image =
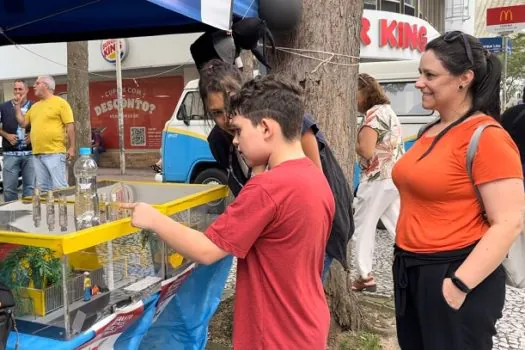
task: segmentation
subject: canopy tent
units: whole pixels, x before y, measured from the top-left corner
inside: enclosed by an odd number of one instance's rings
[[[258,11],[258,0],[88,0],[3,0],[3,7],[0,11],[0,46],[7,45],[78,41],[87,40],[195,32],[204,31],[212,27],[224,30],[230,29],[234,18],[257,17]],[[121,174],[125,174],[124,138],[123,131],[124,117],[121,103],[119,103],[118,114]],[[117,100],[122,101],[122,86],[120,45],[116,45]]]
[[[229,30],[232,17],[256,17],[258,12],[258,1],[254,0],[109,0],[52,0],[48,1],[32,0],[4,0],[0,13],[0,45],[74,41],[111,38],[181,33],[204,31],[208,26]]]

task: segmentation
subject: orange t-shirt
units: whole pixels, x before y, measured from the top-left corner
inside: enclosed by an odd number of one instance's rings
[[[392,178],[400,193],[401,207],[396,232],[396,245],[407,251],[427,253],[460,249],[468,246],[479,240],[489,228],[481,216],[481,208],[477,200],[475,192],[466,170],[466,155],[469,142],[476,128],[480,125],[489,123],[496,124],[493,118],[484,115],[472,118],[453,128],[443,136],[428,155],[420,161],[417,160],[430,146],[435,136],[422,136],[396,164],[393,169]],[[480,139],[478,150],[473,163],[473,176],[475,183],[479,185],[500,179],[511,178],[523,178],[522,169],[518,149],[508,133],[501,128],[490,127],[484,130]]]

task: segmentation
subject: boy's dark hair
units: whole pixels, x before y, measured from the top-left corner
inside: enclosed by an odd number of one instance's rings
[[[300,137],[304,113],[303,89],[298,85],[287,79],[281,76],[272,75],[268,75],[264,77],[257,77],[243,85],[242,89],[236,95],[232,96],[230,108],[233,113],[244,117],[251,120],[253,125],[258,125],[263,118],[269,118],[275,120],[280,126],[285,139],[290,141]]]
[[[385,104],[391,104],[383,89],[376,80],[371,76],[365,73],[360,73],[358,79],[358,89],[362,91],[362,92],[365,97],[365,101],[364,106],[365,112],[371,108],[376,105]]]
[[[428,155],[439,140],[452,128],[458,125],[478,111],[488,115],[499,121],[501,112],[500,101],[500,90],[501,64],[498,58],[486,50],[478,39],[468,34],[458,31],[452,31],[444,34],[429,42],[426,46],[426,51],[432,50],[443,65],[452,75],[459,76],[469,70],[473,70],[474,76],[473,80],[468,88],[468,92],[472,95],[473,104],[469,111],[464,115],[441,131],[434,139],[428,150],[419,158],[421,159]]]
[[[199,81],[199,92],[205,107],[207,108],[206,104],[207,98],[209,93],[222,93],[224,97],[224,104],[226,108],[229,106],[229,96],[238,92],[242,85],[243,81],[240,70],[233,65],[217,59],[213,59],[204,65],[199,72],[200,76]]]

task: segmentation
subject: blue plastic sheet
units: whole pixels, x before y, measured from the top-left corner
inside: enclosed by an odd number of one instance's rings
[[[10,332],[8,339],[7,346],[7,350],[16,350],[14,349],[23,350],[50,349],[55,350],[68,350],[75,349],[93,339],[95,335],[95,331],[89,331],[80,335],[69,341],[61,341],[27,334],[19,333],[18,338],[16,332]],[[18,348],[16,348],[17,340],[18,342]]]
[[[152,323],[156,308],[157,301],[159,300],[159,293],[155,294],[144,301],[144,312],[141,318],[128,328],[118,339],[114,346],[114,350],[132,350],[139,349],[141,343],[144,336],[147,332]]]
[[[229,256],[211,265],[207,266],[202,265],[198,267],[180,288],[177,293],[149,329],[142,342],[140,350],[172,349],[183,350],[204,350],[207,342],[208,323],[219,305],[221,297],[232,263],[233,258]]]

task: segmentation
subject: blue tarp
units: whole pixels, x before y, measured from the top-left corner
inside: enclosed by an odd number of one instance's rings
[[[229,22],[232,0],[128,0],[124,1],[114,0],[4,0],[0,13],[0,45],[72,41],[153,35],[202,31],[209,25],[223,29],[223,26]],[[233,16],[257,16],[258,8],[258,1],[248,0],[234,0],[233,5]]]
[[[232,257],[228,256],[210,266],[199,266],[180,288],[166,308],[160,315],[156,322],[152,324],[142,342],[140,350],[180,349],[189,350],[204,350],[207,342],[208,323],[217,309],[232,263]]]

